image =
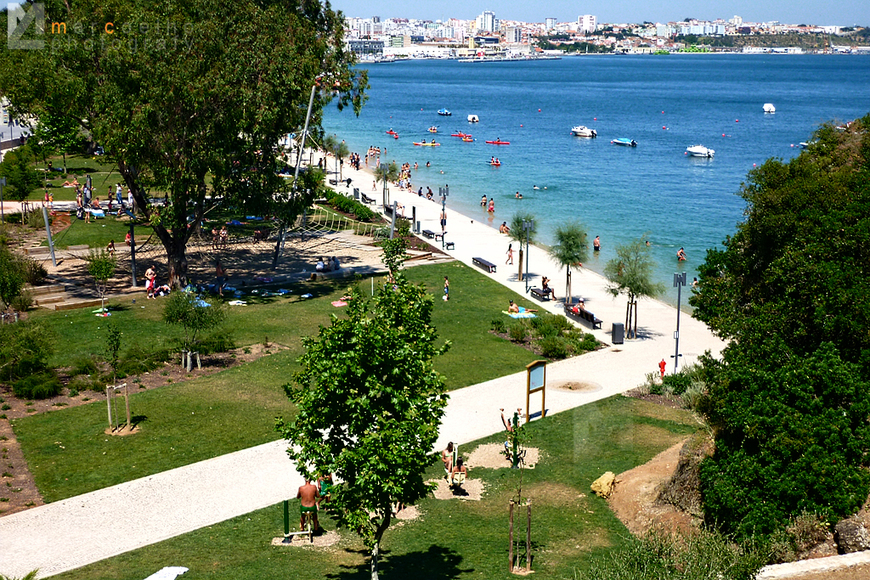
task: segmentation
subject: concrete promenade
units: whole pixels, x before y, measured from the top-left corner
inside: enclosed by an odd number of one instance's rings
[[[19,576],[39,567],[41,578],[85,565],[271,505],[293,496],[302,482],[284,451],[286,443],[278,441],[0,518],[0,574]],[[647,373],[657,372],[659,360],[666,359],[669,373],[673,368],[676,309],[656,300],[641,299],[639,307],[640,338],[610,346],[611,323],[625,321],[625,297],[613,297],[605,291],[605,279],[585,268],[573,274],[574,295],[584,297],[588,309],[604,320],[603,329],[592,332],[608,347],[593,353],[548,365],[547,403],[548,413],[564,411],[639,386]],[[442,448],[450,440],[463,444],[503,430],[498,409],[525,408],[525,375],[523,371],[452,392],[436,449]],[[456,242],[450,254],[467,265],[477,255],[499,265],[496,273],[486,275],[523,295],[525,284],[517,279],[517,267],[504,266],[508,239],[491,226],[448,209],[447,240]],[[724,345],[702,324],[683,313],[681,321],[681,366],[692,362],[707,350],[717,355]],[[560,313],[566,273],[551,261],[543,249],[532,246],[529,264],[536,286],[542,274],[551,278],[559,301],[544,302],[539,307]],[[393,186],[392,198],[403,204],[408,217],[414,205],[422,228],[440,232],[440,204],[412,194],[396,192]],[[367,195],[380,199],[380,192],[371,192],[371,176],[345,169],[344,173]],[[582,382],[585,388],[579,391],[559,390],[558,385],[568,381]],[[492,222],[510,221],[510,215],[497,209]],[[264,530],[264,540],[280,534],[280,530]],[[541,410],[539,396],[530,404],[533,413]],[[622,243],[628,240],[602,240],[605,244]]]

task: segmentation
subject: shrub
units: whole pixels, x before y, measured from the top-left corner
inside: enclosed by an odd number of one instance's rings
[[[98,369],[96,362],[92,356],[80,356],[75,359],[69,373],[71,376],[84,375],[97,375]]]
[[[207,354],[227,352],[236,348],[236,344],[233,339],[231,333],[225,330],[218,330],[203,338],[199,344],[198,349],[201,354]]]
[[[682,395],[692,385],[692,381],[691,377],[680,372],[676,374],[671,374],[665,375],[662,379],[662,384],[663,388],[671,392],[673,395],[678,396]]]
[[[19,295],[24,284],[24,277],[20,260],[4,245],[0,243],[0,299],[5,307],[11,305],[14,299]]]
[[[26,290],[22,290],[12,301],[11,305],[13,309],[19,312],[25,312],[33,306],[34,302],[32,293]]]
[[[511,340],[515,342],[523,342],[528,334],[528,330],[526,326],[523,321],[517,321],[509,326],[509,335]]]
[[[564,331],[572,328],[572,326],[564,316],[544,313],[535,318],[531,319],[531,325],[541,337],[553,337],[560,336]]]
[[[47,368],[47,361],[53,350],[54,336],[48,327],[37,322],[23,321],[16,324],[0,325],[0,380],[14,381],[25,376],[43,371]]]
[[[557,336],[550,336],[544,338],[539,341],[539,345],[541,349],[543,356],[553,359],[565,359],[568,355],[568,343],[564,338]]]
[[[44,399],[54,397],[61,393],[63,386],[57,376],[54,372],[45,371],[28,376],[13,383],[13,392],[18,398],[33,399]]]
[[[491,322],[491,330],[496,332],[501,333],[505,332],[506,328],[506,324],[504,320],[500,319],[493,319]]]
[[[48,275],[48,272],[43,264],[31,258],[25,258],[21,260],[23,268],[23,274],[26,282],[31,285],[38,285],[42,283]]]
[[[77,393],[88,390],[100,392],[104,389],[104,386],[98,381],[91,377],[84,375],[80,375],[72,378],[68,384],[67,387],[72,394],[73,390]],[[71,394],[70,396],[75,396]]]
[[[328,199],[328,203],[337,209],[345,213],[352,214],[360,221],[368,221],[375,217],[375,213],[367,207],[354,199],[336,194],[332,194]]]
[[[150,350],[143,346],[134,344],[129,347],[122,356],[117,370],[118,376],[137,375],[152,371],[160,366],[162,362],[169,360],[171,356],[169,349],[161,348]]]
[[[27,216],[27,222],[28,226],[38,229],[45,229],[45,222],[44,217],[41,211],[31,211]]]

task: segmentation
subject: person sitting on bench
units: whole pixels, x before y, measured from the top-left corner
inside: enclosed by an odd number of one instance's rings
[[[453,442],[449,442],[446,448],[442,451],[441,455],[441,459],[443,463],[448,480],[453,469],[453,464],[454,446]]]
[[[553,289],[549,285],[550,279],[546,277],[542,277],[542,290],[545,296],[548,295],[554,300],[556,300],[555,293]]]
[[[457,487],[463,484],[467,476],[467,468],[464,464],[462,457],[459,457],[456,464],[452,470],[448,481],[451,487]]]

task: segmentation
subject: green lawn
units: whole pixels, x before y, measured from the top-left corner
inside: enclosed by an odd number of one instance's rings
[[[342,310],[330,304],[346,291],[351,279],[295,284],[289,297],[250,298],[248,307],[230,307],[228,325],[240,347],[267,341],[285,345],[288,349],[258,361],[203,378],[131,395],[132,414],[143,418],[139,435],[123,438],[105,437],[106,410],[103,404],[90,404],[17,419],[13,425],[39,489],[50,502],[277,439],[273,426],[276,415],[293,413],[281,387],[291,380],[302,352],[301,337],[316,334],[320,325],[328,324],[330,315],[342,316]],[[537,355],[488,333],[491,319],[504,316],[501,311],[513,293],[499,284],[459,263],[409,268],[408,275],[414,282],[423,282],[440,298],[443,275],[451,276],[451,301],[435,300],[433,320],[442,340],[451,340],[452,348],[434,364],[452,390],[522,370]],[[36,311],[33,317],[51,322],[56,334],[56,351],[50,362],[56,366],[72,366],[78,357],[102,354],[107,319],[95,317],[88,309],[58,312]],[[111,302],[112,322],[122,329],[122,351],[132,344],[170,346],[181,331],[162,322],[162,301],[144,300],[140,294],[134,303],[132,298]],[[370,281],[361,281],[360,289],[370,292]],[[299,298],[306,291],[315,295],[310,299]]]
[[[535,469],[522,471],[523,495],[532,499],[533,568],[540,577],[569,579],[589,568],[591,559],[623,546],[629,533],[608,509],[605,502],[591,494],[589,484],[606,470],[621,472],[644,462],[698,428],[690,413],[618,396],[535,422],[529,427],[530,445],[542,450],[542,460]],[[329,549],[288,549],[269,546],[270,539],[283,533],[280,504],[60,575],[59,579],[141,579],[169,564],[190,567],[184,579],[217,578],[249,579],[314,578],[368,579],[364,548],[354,534],[343,530],[340,543]],[[477,468],[469,476],[485,480],[483,501],[442,501],[431,498],[419,502],[422,518],[390,528],[383,541],[382,577],[387,578],[442,579],[455,578],[513,578],[507,571],[507,507],[519,481],[519,472],[506,469],[494,470]],[[463,447],[472,450],[478,443],[497,442],[503,439],[497,435]],[[441,469],[434,464],[427,475],[440,478]],[[524,524],[517,523],[518,535],[524,534]],[[335,527],[324,517],[327,530]]]
[[[69,227],[53,236],[53,241],[56,248],[65,250],[68,246],[81,245],[87,245],[92,248],[105,248],[112,239],[118,249],[124,246],[125,235],[129,232],[130,224],[128,220],[120,219],[110,216],[99,219],[93,218],[90,223],[78,219],[73,216]],[[138,248],[153,232],[152,227],[145,225],[136,225],[134,233]],[[45,240],[41,244],[46,247],[49,241]]]

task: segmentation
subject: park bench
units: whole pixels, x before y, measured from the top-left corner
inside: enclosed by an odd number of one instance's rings
[[[472,260],[473,264],[490,273],[496,272],[496,265],[482,258],[478,257],[473,257]]]
[[[373,198],[369,197],[363,193],[361,193],[361,198],[364,203],[369,204],[373,204],[377,201]]]
[[[455,242],[449,241],[451,242],[446,242],[446,249],[449,250],[454,250],[455,248]]]
[[[530,288],[530,292],[534,297],[540,301],[548,300],[552,299],[551,298],[550,292],[546,292],[541,288],[535,287]]]
[[[430,239],[434,238],[436,234],[432,231],[427,229],[421,232],[426,238]]]
[[[444,235],[443,233],[435,233],[434,236],[435,241],[441,241]]]
[[[582,307],[578,307],[577,311],[575,312],[572,306],[566,303],[565,308],[565,313],[567,317],[577,320],[584,320],[590,323],[593,329],[600,329],[603,321],[597,318],[594,314]]]

